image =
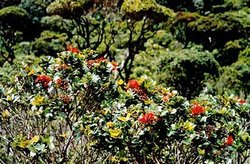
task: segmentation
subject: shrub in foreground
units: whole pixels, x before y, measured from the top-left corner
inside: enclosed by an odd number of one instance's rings
[[[242,163],[250,156],[249,143],[250,139],[249,132],[249,104],[244,100],[231,96],[220,96],[202,95],[190,101],[179,95],[177,91],[157,86],[154,82],[146,78],[134,79],[125,82],[117,76],[118,64],[101,57],[92,50],[85,50],[80,52],[71,46],[68,51],[60,53],[57,58],[49,58],[41,60],[38,64],[26,66],[16,75],[15,79],[2,87],[0,104],[1,116],[1,136],[0,140],[1,148],[1,160],[10,163],[35,162],[48,163],[77,163],[81,162],[94,163],[106,162],[123,163],[162,163],[223,162],[230,161]]]

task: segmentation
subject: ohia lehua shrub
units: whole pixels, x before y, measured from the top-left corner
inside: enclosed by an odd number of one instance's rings
[[[146,77],[124,81],[118,77],[119,64],[114,61],[110,61],[88,49],[81,51],[69,45],[68,50],[58,54],[57,58],[52,57],[42,58],[33,65],[25,65],[14,78],[7,83],[2,85],[0,94],[1,98],[0,104],[1,116],[1,136],[0,141],[2,146],[0,153],[2,160],[9,162],[48,162],[52,163],[83,162],[96,163],[100,162],[129,163],[135,162],[139,163],[214,162],[238,161],[242,162],[248,158],[250,153],[249,144],[250,139],[249,132],[249,102],[234,96],[223,96],[201,95],[191,101],[179,95],[177,91],[157,86],[155,82]]]

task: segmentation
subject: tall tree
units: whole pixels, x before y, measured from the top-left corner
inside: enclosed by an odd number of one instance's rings
[[[28,13],[23,9],[19,7],[14,6],[10,6],[8,7],[2,8],[0,11],[0,47],[1,47],[0,51],[0,55],[3,59],[5,59],[0,62],[1,67],[3,65],[5,61],[12,63],[15,57],[14,50],[14,46],[23,39],[24,35],[23,34],[28,31],[26,31],[29,24]]]

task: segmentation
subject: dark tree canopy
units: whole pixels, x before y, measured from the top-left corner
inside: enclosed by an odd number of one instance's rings
[[[250,30],[249,14],[250,16],[249,0],[132,0],[7,0],[0,1],[0,62],[2,66],[5,63],[12,63],[19,56],[32,54],[36,56],[46,55],[55,56],[59,52],[66,48],[69,44],[79,49],[83,49],[90,48],[95,50],[101,55],[111,61],[116,60],[120,63],[119,72],[119,76],[126,81],[133,77],[138,77],[151,72],[155,72],[156,81],[159,81],[165,85],[168,83],[173,87],[180,90],[182,94],[190,98],[197,95],[206,87],[211,87],[212,93],[223,92],[218,88],[225,84],[233,81],[231,78],[226,78],[231,72],[234,76],[236,70],[241,75],[236,78],[241,82],[248,76],[248,72],[241,71],[248,67],[239,64],[248,59],[243,60],[241,56],[246,52],[249,46]],[[149,54],[149,52],[158,57],[155,59],[147,58],[143,59],[144,64],[136,60],[143,55]],[[154,67],[154,63],[158,63],[158,60],[168,62],[159,69]],[[139,67],[143,65],[148,65],[146,69]],[[238,90],[243,89],[243,85],[238,87]],[[26,48],[21,48],[24,44]],[[198,72],[193,75],[192,72]]]

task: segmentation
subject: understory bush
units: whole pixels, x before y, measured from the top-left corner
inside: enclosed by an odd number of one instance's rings
[[[133,76],[136,77],[147,75],[155,80],[159,83],[166,86],[170,87],[174,87],[181,95],[189,99],[193,98],[199,95],[206,86],[206,82],[219,76],[219,70],[220,66],[214,57],[215,52],[203,51],[201,46],[193,45],[192,48],[173,48],[166,48],[151,40],[146,43],[146,51],[141,51],[135,58],[135,66],[133,69]]]
[[[124,81],[118,77],[119,64],[114,61],[110,61],[88,49],[81,51],[69,45],[68,50],[58,54],[58,58],[50,57],[42,57],[36,63],[22,66],[16,76],[1,86],[0,91],[0,129],[0,161],[7,163],[117,163],[216,163],[224,162],[243,163],[249,156],[250,150],[249,103],[245,100],[232,95],[216,96],[204,94],[191,100],[179,95],[177,91],[158,86],[154,81],[146,77]]]

